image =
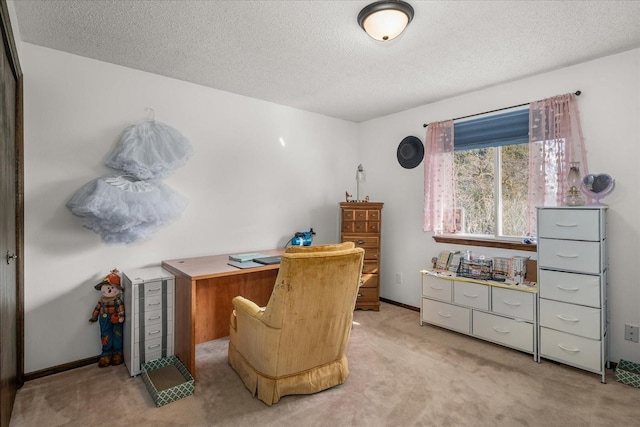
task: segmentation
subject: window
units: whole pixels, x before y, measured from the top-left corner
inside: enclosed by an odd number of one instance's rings
[[[500,237],[524,237],[527,233],[527,209],[529,146],[528,142],[529,110],[525,108],[458,122],[454,126],[454,165],[456,180],[456,233]]]
[[[436,241],[455,240],[490,240],[471,234],[437,239],[438,235],[468,232],[487,233],[497,237],[511,236],[515,237],[536,236],[536,206],[560,206],[568,193],[567,174],[572,162],[580,162],[582,173],[588,173],[585,151],[576,99],[578,91],[533,102],[523,108],[494,112],[470,119],[449,120],[429,123],[425,141],[424,209],[423,230],[434,233]],[[522,201],[526,193],[527,197],[524,231],[521,222]],[[456,201],[456,183],[460,173],[460,202]],[[472,211],[484,203],[489,206],[482,211]],[[462,202],[465,197],[472,201],[465,207]],[[478,194],[492,196],[479,200]],[[456,173],[456,157],[461,170]],[[464,175],[462,168],[471,168]]]

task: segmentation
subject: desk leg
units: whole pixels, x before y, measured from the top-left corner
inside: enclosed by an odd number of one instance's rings
[[[175,327],[174,336],[175,354],[181,361],[189,371],[195,380],[196,377],[195,352],[195,291],[196,282],[185,276],[176,276],[175,281],[175,316],[174,323]]]

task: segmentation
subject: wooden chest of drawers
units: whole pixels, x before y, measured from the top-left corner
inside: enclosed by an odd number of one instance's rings
[[[383,203],[371,202],[344,202],[339,204],[341,209],[341,242],[353,241],[357,247],[365,248],[365,256],[363,270],[363,283],[359,291],[355,308],[358,309],[379,311],[379,277],[381,230],[381,214]]]

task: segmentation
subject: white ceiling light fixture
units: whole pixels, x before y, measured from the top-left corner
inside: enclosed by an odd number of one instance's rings
[[[361,10],[358,16],[358,24],[374,39],[380,41],[388,41],[393,39],[400,35],[413,18],[414,14],[414,10],[412,6],[404,1],[396,0],[382,0],[370,4]]]

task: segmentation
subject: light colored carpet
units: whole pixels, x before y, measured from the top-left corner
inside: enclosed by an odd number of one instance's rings
[[[382,302],[380,312],[355,312],[353,329],[347,353],[351,375],[343,385],[313,395],[284,397],[270,408],[252,396],[226,361],[228,338],[200,344],[197,349],[198,379],[194,395],[156,408],[140,377],[129,378],[125,365],[101,369],[96,366],[89,366],[31,381],[18,391],[10,426],[255,426],[606,426],[640,426],[640,390],[617,382],[613,371],[607,372],[607,384],[600,384],[600,376],[544,360],[540,365],[529,355],[432,326],[419,326],[419,313]]]

